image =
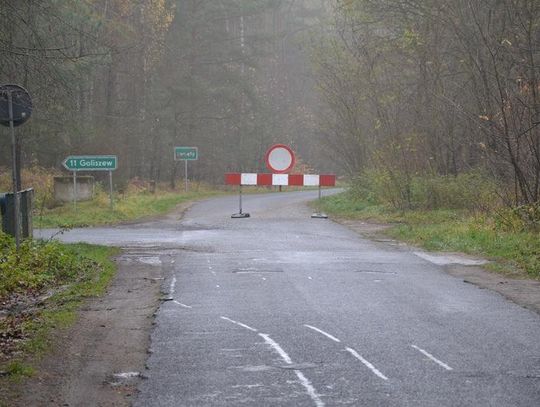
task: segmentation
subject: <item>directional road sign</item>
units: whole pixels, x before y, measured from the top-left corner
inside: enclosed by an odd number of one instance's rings
[[[196,147],[175,147],[174,150],[174,157],[175,161],[185,160],[188,161],[194,160],[198,160],[198,148]]]
[[[67,170],[72,171],[112,171],[117,169],[117,156],[111,155],[99,155],[94,156],[70,156],[65,159],[62,164]]]

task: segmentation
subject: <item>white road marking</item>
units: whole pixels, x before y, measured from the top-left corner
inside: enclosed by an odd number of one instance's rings
[[[452,371],[453,369],[445,363],[439,360],[432,355],[431,354],[415,345],[412,345],[410,346],[417,350],[436,363],[445,369],[449,371]]]
[[[311,383],[304,375],[300,370],[294,369],[295,373],[311,398],[315,404],[316,407],[324,407],[325,405]],[[267,334],[259,333],[259,334],[272,349],[274,349],[287,364],[291,364],[293,363],[289,355],[282,349],[280,345],[271,338]]]
[[[380,378],[384,380],[388,380],[388,378],[384,375],[377,369],[376,370],[375,366],[365,359],[353,349],[348,347],[347,346],[346,350],[359,360],[367,367],[376,375]]]
[[[332,340],[339,343],[341,342],[339,339],[328,333],[316,327],[309,325],[305,324],[304,326],[317,332],[318,332]]]
[[[175,286],[177,281],[175,277],[173,277],[170,285],[170,295],[173,295],[175,292]]]
[[[193,307],[179,302],[175,300],[173,302],[178,305],[185,308],[190,308],[190,309]]]
[[[307,277],[309,278],[307,279],[312,280],[312,277],[310,276]]]
[[[127,379],[139,377],[141,376],[141,373],[139,372],[122,372],[118,373],[114,373],[113,376],[114,377],[120,379]]]
[[[260,336],[264,339],[266,343],[272,347],[281,357],[287,364],[292,364],[292,361],[288,354],[284,351],[278,343],[277,343],[271,338],[267,334],[259,333],[259,337]]]
[[[257,330],[247,325],[240,322],[236,321],[224,316],[221,316],[221,319],[225,320],[242,327],[254,332],[258,332]]]
[[[300,381],[307,391],[309,396],[311,397],[317,407],[324,407],[324,403],[320,398],[315,389],[311,383],[304,375],[301,371],[297,370],[295,370],[295,372]]]

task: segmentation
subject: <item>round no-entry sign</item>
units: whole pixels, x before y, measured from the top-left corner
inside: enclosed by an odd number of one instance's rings
[[[287,173],[294,167],[295,163],[295,157],[294,153],[291,148],[285,145],[281,144],[276,144],[269,148],[266,154],[265,158],[267,167],[274,173]]]

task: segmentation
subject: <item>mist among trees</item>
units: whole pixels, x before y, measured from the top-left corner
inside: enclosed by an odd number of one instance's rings
[[[22,160],[25,166],[33,164],[59,168],[63,159],[69,154],[117,154],[120,164],[117,173],[123,179],[138,177],[174,183],[184,169],[172,160],[174,146],[198,146],[201,160],[191,167],[194,178],[220,184],[226,170],[261,170],[265,150],[274,142],[290,143],[307,162],[315,156],[313,108],[316,99],[307,55],[302,52],[301,37],[317,22],[322,10],[319,1],[244,0],[163,0],[141,1],[113,0],[2,0],[0,7],[0,82],[17,83],[27,88],[33,97],[35,108],[31,122],[20,128]],[[1,141],[0,158],[6,167],[10,161],[9,138],[4,136]]]
[[[120,179],[139,177],[174,184],[184,169],[172,160],[173,146],[199,146],[201,160],[192,167],[194,178],[220,184],[225,171],[262,171],[264,151],[275,141],[293,145],[306,169],[332,171],[380,184],[393,191],[388,200],[400,208],[415,207],[414,190],[427,179],[462,179],[474,186],[493,185],[501,202],[513,206],[536,204],[540,198],[540,2],[533,0],[176,0],[129,1],[125,0],[2,0],[0,8],[0,81],[17,83],[29,89],[36,107],[31,121],[19,130],[23,164],[58,168],[68,154],[118,154]],[[5,167],[10,161],[8,136],[0,138],[0,160]]]
[[[332,29],[321,39],[314,52],[319,87],[328,107],[324,124],[327,143],[334,146],[345,160],[346,168],[352,175],[374,168],[394,190],[399,191],[399,205],[412,207],[411,189],[415,176],[456,176],[474,171],[483,173],[482,179],[495,181],[500,189],[498,196],[511,205],[531,204],[540,200],[540,2],[532,0],[415,0],[411,1],[377,0],[335,1]]]

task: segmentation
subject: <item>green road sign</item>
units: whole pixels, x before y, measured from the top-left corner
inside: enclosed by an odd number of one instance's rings
[[[70,156],[65,159],[62,164],[67,170],[74,171],[112,171],[117,169],[117,156],[111,155],[105,155],[101,156]]]
[[[175,161],[184,160],[188,161],[189,160],[198,160],[198,148],[196,147],[175,147],[174,150],[174,157]]]

